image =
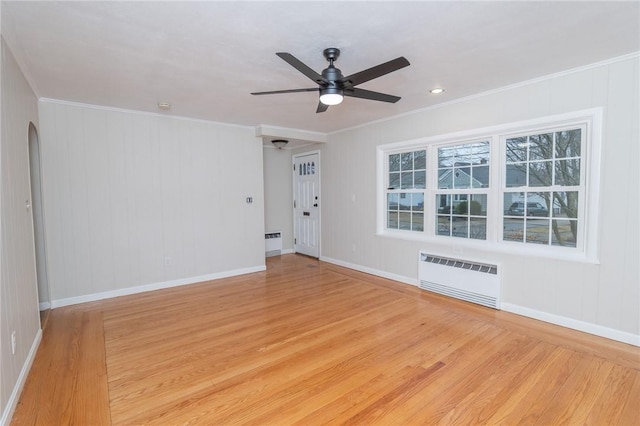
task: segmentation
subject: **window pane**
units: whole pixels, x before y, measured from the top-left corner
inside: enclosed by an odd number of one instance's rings
[[[487,194],[472,194],[471,199],[469,206],[470,206],[469,210],[471,215],[480,216],[486,216],[487,212]]]
[[[573,220],[552,220],[552,239],[551,244],[554,245],[572,247],[576,247],[577,221]]]
[[[571,186],[575,186],[580,185],[580,159],[572,159],[570,160],[557,160],[555,163],[555,184],[558,185]]]
[[[519,137],[507,139],[506,144],[506,162],[519,162],[527,160],[527,137]]]
[[[553,158],[553,133],[546,133],[548,134],[533,135],[529,137],[529,161],[538,160],[547,160]]]
[[[504,214],[511,216],[523,216],[525,207],[524,204],[524,193],[520,192],[513,192],[509,193],[504,193]]]
[[[503,227],[503,241],[514,241],[523,242],[524,238],[524,219],[504,218]]]
[[[469,205],[467,201],[468,200],[462,200],[464,201],[454,202],[454,211],[453,213],[457,215],[467,215],[469,210]]]
[[[424,189],[426,186],[426,172],[424,171],[418,171],[414,172],[414,188],[419,189]]]
[[[401,175],[401,189],[409,189],[413,188],[413,172],[402,172]]]
[[[473,188],[489,188],[489,166],[477,166],[472,168],[472,180],[471,180]]]
[[[393,193],[395,194],[387,194],[387,209],[390,210],[398,210],[398,194]]]
[[[438,171],[439,177],[438,188],[441,189],[449,189],[453,188],[453,174],[452,169],[443,169]]]
[[[526,215],[531,217],[532,216],[549,217],[549,210],[547,206],[549,205],[550,193],[546,192],[540,192],[538,193],[528,193],[527,196],[526,211]]]
[[[412,210],[415,211],[423,211],[424,209],[424,194],[422,193],[416,193],[412,194]]]
[[[507,188],[516,188],[520,186],[527,186],[527,162],[522,164],[507,164]]]
[[[400,154],[391,154],[393,155],[389,155],[389,171],[391,172],[400,170]]]
[[[399,229],[404,230],[410,230],[411,228],[411,213],[409,212],[400,212],[399,215]]]
[[[528,219],[526,222],[526,243],[549,244],[549,220],[543,219]]]
[[[389,189],[396,189],[400,188],[400,173],[389,173]]]
[[[393,211],[395,212],[388,212],[388,220],[387,227],[390,229],[398,229],[398,223],[399,225],[398,218],[398,212]]]
[[[477,239],[486,240],[486,219],[482,218],[470,218],[470,233],[469,237],[473,239]]]
[[[574,218],[574,219],[578,217],[578,191],[572,191],[568,192],[553,192],[553,216],[557,218]]]
[[[482,142],[473,144],[474,164],[485,162],[488,162],[489,158],[490,150],[490,146],[489,142]]]
[[[412,216],[412,222],[411,229],[415,231],[423,231],[424,227],[424,220],[423,213],[413,213]]]
[[[461,237],[468,238],[468,217],[458,216],[452,216],[452,228],[451,235],[457,237]]]
[[[415,151],[414,154],[414,169],[418,170],[422,169],[426,169],[426,153],[425,149],[420,151]]]
[[[451,219],[450,221],[450,216],[438,216],[437,219],[436,230],[436,234],[439,235],[450,236],[450,225]]]
[[[556,133],[556,158],[580,157],[581,153],[581,129],[574,129]]]
[[[455,161],[456,153],[456,147],[443,147],[438,149],[438,168],[448,167],[452,167]]]
[[[526,186],[526,180],[527,162],[522,164],[515,164],[506,166],[506,187],[517,187]]]
[[[410,210],[411,208],[411,194],[406,193],[402,193],[400,194],[399,195],[399,210]]]
[[[451,212],[451,204],[450,195],[436,195],[436,203],[435,203],[438,215],[439,214],[450,214]]]
[[[413,170],[413,155],[412,151],[407,153],[402,153],[401,156],[401,171]]]
[[[454,175],[453,182],[454,180],[454,188],[459,189],[463,189],[470,188],[470,182],[471,178],[470,173],[470,167],[455,167],[453,175]]]
[[[537,187],[542,186],[551,186],[552,182],[552,161],[547,161],[543,162],[529,163],[529,186]]]

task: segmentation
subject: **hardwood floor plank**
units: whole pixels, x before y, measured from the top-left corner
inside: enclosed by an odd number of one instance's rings
[[[70,307],[53,310],[50,314],[49,324],[44,333],[42,341],[12,420],[13,425],[31,424],[48,425],[70,424],[83,425],[110,425],[110,416],[102,321],[102,313],[98,310],[86,310],[82,308]]]
[[[588,417],[584,420],[584,424],[601,425],[599,424],[640,424],[640,388],[634,386],[634,381],[638,378],[638,374],[634,374],[633,370],[614,365],[610,374],[607,378],[588,413]],[[618,403],[612,404],[610,400],[614,395],[618,397]],[[625,421],[627,423],[622,423],[622,417],[630,415]]]
[[[356,424],[561,424],[628,425],[640,423],[637,407],[640,396],[640,349],[495,310],[440,296],[409,286],[301,256],[289,255],[267,259],[267,271],[52,310],[43,339],[11,424],[76,425],[200,424],[311,425]]]

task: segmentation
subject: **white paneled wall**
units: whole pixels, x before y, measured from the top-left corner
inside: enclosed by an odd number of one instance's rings
[[[459,249],[453,252],[454,241],[436,244],[407,241],[377,236],[375,224],[376,198],[375,190],[376,172],[375,150],[377,145],[438,135],[599,107],[604,109],[604,126],[601,176],[599,264],[520,256],[489,250],[464,249],[463,255],[500,262],[504,268],[503,302],[509,309],[631,342],[640,343],[640,295],[638,198],[639,170],[638,164],[640,139],[638,126],[639,108],[638,55],[546,78],[392,119],[332,134],[327,144],[322,144],[322,185],[324,204],[335,208],[322,208],[322,258],[386,276],[402,278],[406,281],[416,281],[418,248],[446,255],[460,255]]]
[[[266,147],[264,149],[264,177],[265,199],[265,229],[267,232],[276,231],[282,232],[283,246],[283,251],[288,251],[293,250],[293,209],[292,202],[293,198],[292,181],[292,151],[287,149],[277,149]]]
[[[247,272],[264,268],[264,245],[262,144],[251,128],[41,100],[40,108],[43,187],[51,295],[53,305],[82,300],[82,296],[102,294],[144,286],[170,284],[192,279]],[[253,204],[246,203],[246,197],[253,197]]]
[[[30,186],[28,144],[29,122],[38,125],[37,100],[2,38],[1,43],[1,99],[2,109],[0,164],[1,221],[0,230],[0,368],[0,393],[1,423],[9,419],[17,400],[18,394],[36,350],[40,334],[32,214],[25,206],[31,200]],[[14,331],[16,338],[15,354],[12,350],[11,335]]]

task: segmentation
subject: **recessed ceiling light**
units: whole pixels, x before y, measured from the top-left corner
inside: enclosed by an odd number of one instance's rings
[[[158,108],[162,110],[169,110],[171,106],[170,103],[166,102],[158,102]]]
[[[444,89],[440,88],[435,88],[428,91],[432,94],[439,94],[444,92]]]

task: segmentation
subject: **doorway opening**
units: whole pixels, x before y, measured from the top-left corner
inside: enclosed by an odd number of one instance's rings
[[[40,144],[37,130],[34,124],[30,122],[28,134],[29,167],[30,173],[32,213],[34,237],[36,268],[39,306],[40,312],[50,308],[51,302],[48,281],[44,229],[44,222],[42,192],[41,167],[40,160]]]

